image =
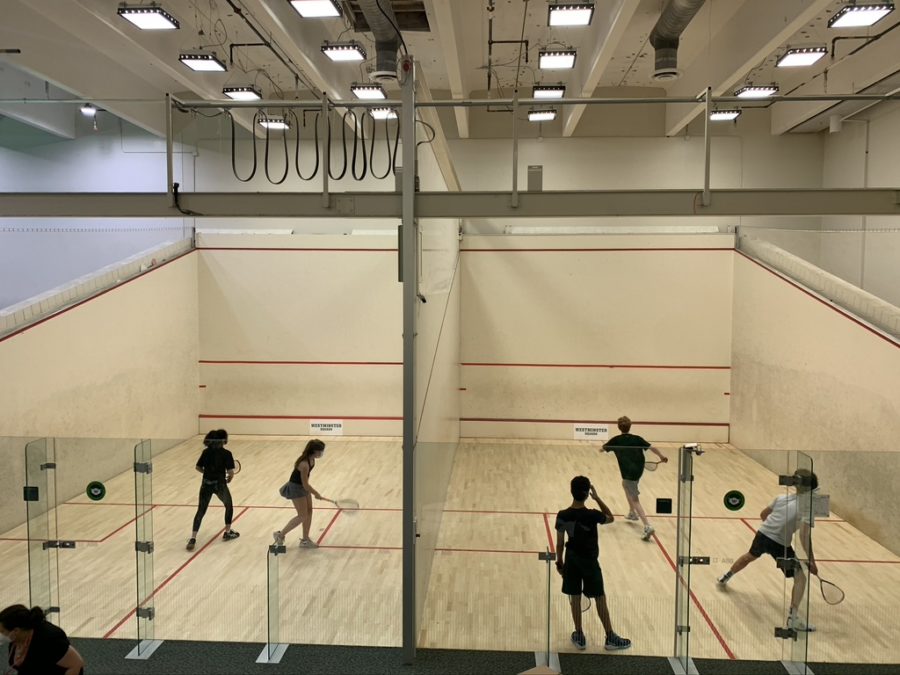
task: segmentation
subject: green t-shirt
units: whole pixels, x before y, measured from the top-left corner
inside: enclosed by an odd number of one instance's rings
[[[624,480],[638,481],[643,473],[645,464],[644,451],[652,446],[646,440],[639,436],[627,433],[616,436],[603,445],[603,450],[614,452],[619,465],[621,476]]]

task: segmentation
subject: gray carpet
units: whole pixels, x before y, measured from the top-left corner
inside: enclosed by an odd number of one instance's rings
[[[148,661],[131,661],[124,658],[136,644],[133,640],[75,639],[71,641],[86,659],[86,675],[120,675],[143,674],[166,675],[240,675],[302,673],[306,675],[387,675],[397,673],[404,675],[474,675],[515,674],[534,667],[534,653],[439,650],[418,650],[415,665],[403,666],[400,649],[392,648],[290,645],[280,664],[255,664],[262,649],[262,644],[166,641]],[[560,665],[565,675],[672,675],[667,659],[628,655],[560,654]],[[787,675],[779,663],[698,659],[695,663],[701,675]],[[875,665],[810,664],[815,675],[900,675],[900,664]]]

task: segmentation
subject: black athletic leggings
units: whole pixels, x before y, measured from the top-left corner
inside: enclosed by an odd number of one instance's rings
[[[193,523],[193,531],[198,531],[213,495],[216,495],[225,506],[225,525],[231,525],[233,514],[233,504],[231,495],[227,485],[224,481],[216,481],[210,482],[203,480],[200,487],[198,507]]]

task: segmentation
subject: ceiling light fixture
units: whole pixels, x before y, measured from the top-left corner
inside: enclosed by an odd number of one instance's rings
[[[365,100],[373,100],[386,99],[387,97],[385,90],[381,84],[361,84],[355,83],[351,85],[351,91],[357,98]]]
[[[789,47],[783,55],[777,60],[776,67],[795,67],[808,66],[813,64],[827,54],[827,49],[824,45],[814,47]]]
[[[579,3],[566,3],[549,5],[548,25],[552,26],[586,26],[590,24],[592,19],[594,8],[594,2],[581,2]]]
[[[259,124],[263,127],[270,130],[274,129],[279,130],[286,130],[290,128],[290,124],[288,120],[281,116],[264,116],[259,119]]]
[[[715,110],[711,111],[709,117],[710,121],[731,121],[736,119],[741,115],[742,111],[738,109],[733,109],[729,110]]]
[[[180,28],[179,21],[159,6],[134,6],[130,7],[126,4],[121,4],[117,10],[117,14],[123,18],[129,21],[140,29],[145,30],[171,30]]]
[[[566,86],[561,84],[555,85],[539,85],[537,84],[533,86],[532,97],[536,99],[561,99],[565,96]]]
[[[393,108],[371,108],[369,113],[373,119],[379,120],[398,119],[397,111]]]
[[[244,101],[261,100],[262,98],[262,92],[254,86],[231,86],[229,87],[223,87],[222,91],[224,95],[234,100]]]
[[[894,10],[894,2],[857,4],[853,2],[842,7],[828,21],[828,28],[847,28],[872,26]]]
[[[93,104],[89,103],[84,103],[80,108],[81,112],[84,116],[93,118],[96,114],[98,110]]]
[[[179,60],[186,66],[195,71],[218,72],[223,72],[227,70],[225,64],[216,57],[215,53],[199,50],[198,51],[182,53],[179,56]]]
[[[324,18],[337,17],[341,15],[341,9],[339,3],[334,0],[290,0],[291,6],[304,18]]]
[[[745,85],[734,92],[734,96],[741,98],[766,98],[778,93],[779,89],[778,85],[774,84],[769,85]]]
[[[555,120],[557,113],[557,109],[533,109],[528,111],[528,119],[532,122],[542,122]]]
[[[576,56],[576,50],[539,50],[539,68],[544,69],[570,69],[574,67]]]
[[[321,46],[321,52],[334,62],[348,62],[363,61],[367,59],[367,54],[364,48],[359,43],[355,41],[339,43],[330,43],[327,41]]]

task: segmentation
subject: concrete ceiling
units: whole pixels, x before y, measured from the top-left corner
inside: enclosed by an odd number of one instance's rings
[[[838,31],[826,28],[827,20],[845,0],[708,0],[684,32],[679,50],[679,79],[655,81],[653,51],[647,39],[667,0],[597,0],[594,20],[588,28],[549,28],[547,0],[393,0],[409,50],[419,61],[433,98],[486,97],[490,72],[492,97],[511,97],[517,81],[521,96],[530,96],[532,83],[565,83],[568,96],[653,96],[688,97],[710,86],[715,94],[729,95],[743,83],[778,83],[782,92],[858,93],[900,72],[900,29],[870,42],[866,40],[900,24],[900,9],[872,28]],[[222,86],[256,84],[267,98],[328,96],[347,99],[351,82],[365,80],[374,63],[375,47],[370,33],[356,33],[358,2],[347,0],[344,18],[304,21],[286,0],[158,0],[182,24],[178,31],[141,31],[116,15],[116,2],[101,0],[6,0],[0,29],[0,50],[20,50],[19,54],[0,51],[0,82],[3,99],[61,97],[60,91],[96,101],[112,113],[156,134],[165,130],[161,100],[167,92],[186,98],[221,99]],[[773,133],[820,131],[833,104],[809,105],[782,103],[771,106]],[[629,135],[627,129],[585,123],[597,110],[570,108],[553,123],[543,125],[543,136],[604,133]],[[70,136],[73,125],[32,107],[0,101],[0,113],[48,131]],[[333,64],[319,51],[323,40],[355,39],[365,44],[370,60],[363,64]],[[812,67],[787,70],[775,67],[775,61],[788,45],[826,45],[831,53]],[[450,138],[486,135],[479,127],[486,116],[461,108],[440,116],[444,133]],[[179,64],[178,52],[201,47],[213,50],[230,66],[227,73],[196,73]],[[677,135],[702,112],[699,106],[668,104],[655,131],[660,135]],[[545,72],[536,67],[540,48],[562,46],[578,49],[578,58],[574,70]],[[489,61],[488,33],[492,18],[493,40],[528,40],[527,49],[515,42],[493,44]],[[231,45],[262,42],[257,31],[272,47]],[[841,116],[853,115],[856,110],[843,106]],[[491,134],[503,133],[496,123],[490,123]]]

